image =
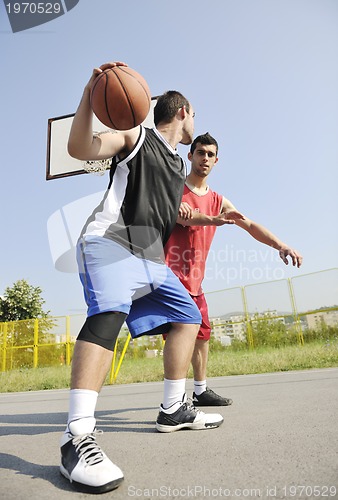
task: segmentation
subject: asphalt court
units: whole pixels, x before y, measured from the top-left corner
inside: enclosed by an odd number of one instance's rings
[[[224,418],[224,424],[218,429],[198,431],[184,430],[170,434],[157,433],[154,426],[162,396],[162,382],[105,386],[99,397],[96,416],[98,429],[104,432],[97,440],[109,457],[121,467],[125,476],[123,484],[116,490],[100,497],[116,499],[199,498],[264,499],[283,498],[306,499],[338,499],[338,368],[213,378],[208,380],[210,388],[234,401],[231,407],[205,408],[206,412],[220,412]],[[94,496],[76,492],[59,473],[59,441],[65,426],[68,408],[68,390],[51,390],[35,392],[0,394],[0,496],[6,500],[92,498]],[[191,395],[192,380],[187,381],[188,395]]]

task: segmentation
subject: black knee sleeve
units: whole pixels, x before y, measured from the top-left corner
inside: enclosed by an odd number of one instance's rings
[[[113,351],[115,346],[116,340],[125,319],[127,315],[120,312],[105,312],[87,318],[77,338],[79,340],[90,342],[101,346],[109,350]]]

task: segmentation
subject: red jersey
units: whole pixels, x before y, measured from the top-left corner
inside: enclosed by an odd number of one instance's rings
[[[217,226],[183,226],[177,223],[164,249],[166,258],[166,263],[178,277],[190,294],[196,296],[203,293],[201,287],[205,272],[205,265],[208,254]],[[185,184],[182,201],[186,202],[195,210],[207,215],[216,216],[221,212],[223,197],[210,189],[203,195],[195,194]]]

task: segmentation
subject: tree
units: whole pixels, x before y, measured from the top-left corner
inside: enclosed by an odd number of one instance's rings
[[[33,287],[25,279],[17,281],[12,287],[7,287],[3,295],[0,299],[0,323],[6,323],[6,330],[0,327],[0,349],[5,348],[7,366],[11,369],[32,366],[34,358],[34,351],[39,345],[39,362],[41,366],[45,358],[50,365],[55,356],[59,360],[60,354],[55,346],[43,345],[48,343],[48,333],[54,325],[53,319],[49,317],[49,312],[43,311],[43,305],[45,302],[41,295],[42,291],[40,287]]]
[[[49,316],[49,311],[47,312],[43,311],[43,305],[45,301],[41,296],[42,291],[40,287],[32,287],[26,280],[22,279],[14,283],[14,286],[6,288],[4,294],[0,299],[0,322],[14,321],[38,318],[45,318]]]

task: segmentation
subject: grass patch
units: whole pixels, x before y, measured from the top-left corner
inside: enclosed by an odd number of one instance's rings
[[[289,346],[281,348],[258,348],[254,350],[234,351],[228,348],[222,350],[209,352],[208,377],[264,373],[319,368],[338,367],[338,341],[327,344],[321,343],[312,343],[301,346]],[[70,379],[70,366],[14,370],[0,373],[0,392],[17,392],[68,388]],[[115,384],[121,384],[156,381],[163,381],[163,361],[161,356],[156,358],[125,359],[122,364]],[[192,371],[190,367],[188,377],[192,378]],[[109,383],[108,376],[105,384]]]
[[[71,368],[66,366],[59,366],[61,367],[31,368],[26,368],[4,372],[0,372],[0,392],[18,392],[65,388],[69,387]]]
[[[281,348],[258,348],[251,351],[231,352],[233,351],[219,352],[215,352],[210,356],[208,364],[208,377],[220,376],[250,374],[265,373],[320,368],[334,367],[338,365],[338,342],[326,345],[322,343],[310,344],[302,346],[289,346]]]

